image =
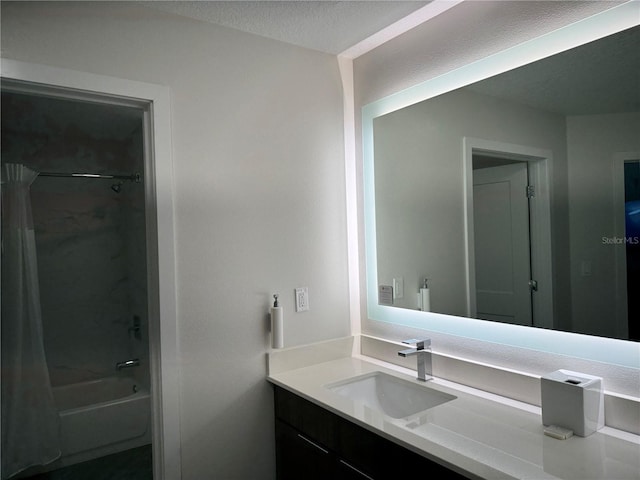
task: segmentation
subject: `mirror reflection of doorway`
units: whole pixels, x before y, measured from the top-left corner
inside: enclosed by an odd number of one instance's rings
[[[529,217],[528,178],[528,162],[477,155],[473,155],[473,203],[477,317],[481,319],[533,326],[531,262],[531,247]]]
[[[640,342],[640,301],[637,294],[640,290],[640,160],[632,160],[624,162],[624,188],[625,222],[625,242],[627,285],[627,298],[628,318],[629,338]]]

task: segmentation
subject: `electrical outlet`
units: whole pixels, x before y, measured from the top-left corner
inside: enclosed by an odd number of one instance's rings
[[[308,287],[301,287],[295,289],[296,312],[309,311],[309,298]]]

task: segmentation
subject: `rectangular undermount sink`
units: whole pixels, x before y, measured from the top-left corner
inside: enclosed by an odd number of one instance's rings
[[[387,415],[394,418],[403,418],[458,398],[452,395],[381,372],[373,372],[367,374],[331,384],[326,386],[329,390],[378,410]]]

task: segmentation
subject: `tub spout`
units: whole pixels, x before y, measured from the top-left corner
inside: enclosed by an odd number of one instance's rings
[[[133,359],[121,362],[116,363],[116,370],[118,371],[123,369],[128,368],[136,367],[140,365],[140,360],[136,358],[137,359]]]

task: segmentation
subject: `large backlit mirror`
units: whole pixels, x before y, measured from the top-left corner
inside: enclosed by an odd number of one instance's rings
[[[510,340],[523,332],[493,325],[517,324],[626,340],[640,340],[640,106],[640,31],[637,6],[626,4],[547,35],[363,108],[368,302],[369,317],[469,336],[501,338],[501,342],[534,348],[558,342],[551,337],[531,335],[532,341]],[[620,342],[630,355],[615,362],[638,367],[637,344]]]

